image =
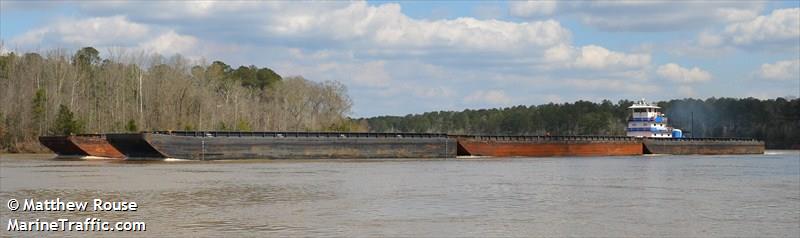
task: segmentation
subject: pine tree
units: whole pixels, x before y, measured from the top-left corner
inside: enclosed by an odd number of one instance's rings
[[[68,107],[62,104],[59,108],[59,111],[56,118],[55,125],[51,133],[56,134],[63,135],[67,135],[78,134],[82,132],[83,126],[81,122],[74,119],[73,111],[72,113]]]
[[[135,120],[132,119],[128,121],[126,125],[126,130],[129,132],[136,132],[138,131],[138,127],[135,121]]]
[[[35,94],[33,101],[33,121],[37,131],[36,130],[37,135],[41,135],[42,131],[42,127],[45,123],[46,97],[44,89],[38,89]]]

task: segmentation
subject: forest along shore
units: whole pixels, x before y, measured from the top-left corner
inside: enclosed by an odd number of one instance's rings
[[[193,65],[189,60],[177,55],[169,58],[141,53],[109,52],[108,57],[102,59],[97,49],[85,47],[70,55],[63,50],[0,55],[0,114],[0,152],[47,152],[35,139],[41,135],[63,135],[85,133],[129,132],[155,130],[227,130],[250,131],[363,131],[347,117],[353,104],[343,84],[333,81],[318,82],[307,80],[300,76],[282,77],[269,68],[250,65],[235,68],[220,61]]]

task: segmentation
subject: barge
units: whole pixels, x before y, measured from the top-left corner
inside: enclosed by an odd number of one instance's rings
[[[708,155],[731,154],[763,154],[765,150],[765,143],[762,141],[744,138],[649,138],[643,140],[643,145],[644,153],[649,154],[661,154],[684,155],[695,154]]]
[[[498,156],[502,157],[515,156],[549,157],[550,156],[608,156],[639,155],[643,155],[641,140],[635,138],[623,136],[455,136],[458,141],[458,155],[481,156]]]
[[[445,134],[407,133],[355,133],[333,132],[234,132],[212,131],[158,131],[152,132],[117,134],[107,134],[107,140],[129,159],[160,159],[171,158],[193,160],[254,159],[354,159],[377,158],[455,158],[457,149],[456,141]]]
[[[106,140],[105,135],[101,134],[79,134],[81,135],[59,136],[41,136],[38,138],[41,144],[57,154],[60,157],[79,157],[90,156],[112,158],[124,158],[124,155],[121,153]]]

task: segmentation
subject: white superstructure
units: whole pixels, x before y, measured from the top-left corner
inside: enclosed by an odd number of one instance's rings
[[[648,103],[643,99],[629,107],[631,110],[631,117],[629,117],[627,129],[627,135],[634,137],[646,137],[669,138],[673,138],[673,128],[668,126],[668,119],[664,114],[660,112],[660,107]]]

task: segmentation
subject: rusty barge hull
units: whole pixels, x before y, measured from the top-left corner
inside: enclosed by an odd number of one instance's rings
[[[567,156],[627,156],[642,155],[643,151],[641,141],[631,137],[615,136],[455,136],[458,140],[458,155],[467,156],[489,156],[504,157],[515,156],[538,157]]]
[[[456,140],[448,137],[444,134],[384,133],[348,133],[326,132],[321,133],[305,132],[147,132],[127,134],[107,134],[107,140],[130,159],[159,159],[172,158],[192,160],[270,159],[359,159],[382,158],[454,158],[456,154]]]
[[[751,139],[727,138],[671,138],[657,139],[649,138],[643,140],[644,152],[648,154],[661,154],[684,155],[698,154],[703,155],[741,154],[763,154],[765,150],[765,142]]]
[[[121,153],[107,141],[104,135],[98,134],[82,134],[84,135],[66,136],[43,136],[39,137],[40,143],[57,154],[62,157],[76,157],[91,156],[113,158],[122,158],[125,156]]]
[[[71,136],[40,136],[38,139],[41,144],[60,156],[88,156],[87,152],[84,151],[77,146],[73,141],[68,138]]]

